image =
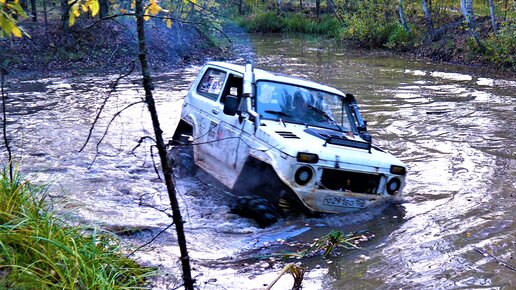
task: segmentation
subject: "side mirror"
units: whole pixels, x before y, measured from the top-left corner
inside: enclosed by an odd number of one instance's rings
[[[237,113],[239,105],[239,102],[238,97],[231,95],[227,95],[225,101],[223,110],[224,114],[228,115],[233,116]]]

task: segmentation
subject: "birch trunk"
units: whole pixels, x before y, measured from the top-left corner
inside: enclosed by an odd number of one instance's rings
[[[405,18],[403,4],[403,0],[399,0],[399,11],[400,21],[404,29],[407,33],[410,33],[410,30],[408,26]]]
[[[479,36],[476,30],[475,19],[474,21],[473,1],[471,0],[461,0],[461,10],[464,17],[466,21],[471,34],[476,44],[483,49],[484,49],[484,47],[480,40]]]
[[[422,0],[422,5],[425,16],[425,21],[427,28],[428,32],[431,36],[431,38],[433,38],[434,30],[433,21],[430,7],[429,6],[427,0]]]
[[[488,0],[489,7],[490,9],[490,13],[493,29],[495,35],[497,35],[497,25],[495,13],[494,6],[494,1],[492,0]]]

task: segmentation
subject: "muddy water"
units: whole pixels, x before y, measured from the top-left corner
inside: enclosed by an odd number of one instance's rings
[[[408,173],[405,203],[398,206],[388,206],[350,215],[325,215],[318,218],[289,216],[268,229],[258,229],[253,222],[228,213],[229,203],[233,197],[200,172],[177,180],[195,277],[201,289],[258,289],[272,281],[285,263],[277,259],[257,260],[257,256],[295,250],[290,244],[311,242],[314,238],[335,230],[366,233],[369,239],[356,250],[342,251],[330,258],[315,257],[297,261],[307,269],[303,284],[306,289],[389,289],[478,288],[511,289],[516,287],[515,272],[496,260],[515,266],[515,231],[514,221],[516,185],[516,79],[485,74],[478,70],[409,61],[392,57],[366,55],[333,46],[331,42],[308,38],[261,36],[250,39],[235,35],[234,44],[242,51],[240,60],[254,58],[255,66],[320,81],[353,93],[357,96],[375,143],[399,157],[408,165]],[[51,197],[56,209],[71,220],[99,227],[120,235],[128,249],[142,246],[171,223],[165,190],[154,169],[150,142],[144,138],[153,132],[143,104],[128,105],[141,101],[143,95],[136,75],[121,80],[115,91],[109,90],[118,75],[98,75],[64,76],[42,79],[8,79],[9,109],[8,127],[14,154],[19,160],[21,171],[36,181],[51,182]],[[200,67],[190,67],[156,75],[154,92],[166,138],[171,137],[181,109],[182,99]],[[168,229],[151,243],[138,250],[133,257],[146,265],[159,267],[160,275],[153,283],[153,288],[172,289],[179,285],[178,250],[172,229]],[[85,148],[80,152],[96,114],[106,99],[108,100]],[[291,289],[293,278],[284,276],[273,289]]]

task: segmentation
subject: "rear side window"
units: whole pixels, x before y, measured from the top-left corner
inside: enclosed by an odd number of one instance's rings
[[[213,100],[217,99],[224,86],[224,82],[226,78],[226,73],[223,71],[211,68],[206,71],[198,87],[197,88],[197,92],[202,95]]]

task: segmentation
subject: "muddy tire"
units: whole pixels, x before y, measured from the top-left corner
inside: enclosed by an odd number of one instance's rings
[[[197,167],[195,164],[193,154],[193,146],[183,145],[175,146],[170,150],[170,161],[172,166],[174,170],[175,175],[180,178],[190,176],[194,176],[196,173]]]
[[[275,206],[267,199],[255,196],[243,196],[239,197],[231,207],[231,213],[237,214],[243,217],[249,218],[255,220],[258,225],[262,228],[267,227],[277,222],[279,217],[279,212],[277,207]]]

